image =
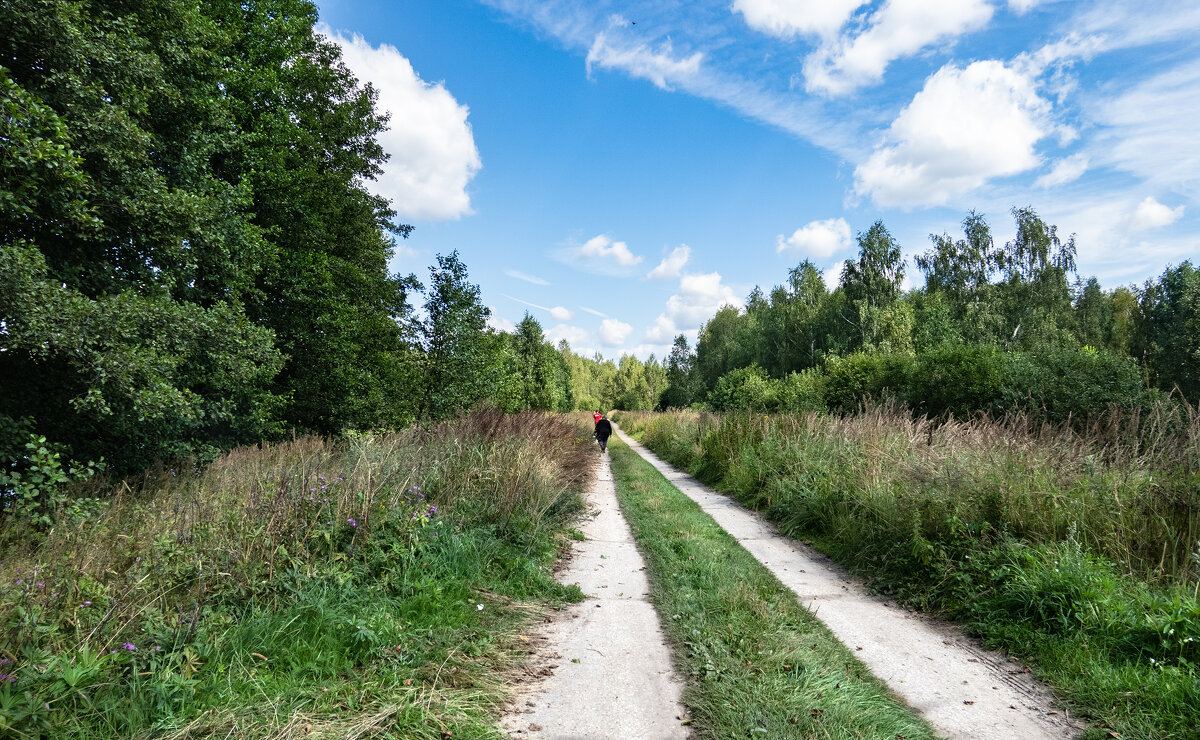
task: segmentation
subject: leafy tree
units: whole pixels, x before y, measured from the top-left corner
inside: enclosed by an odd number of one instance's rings
[[[689,407],[697,398],[697,382],[695,366],[695,355],[692,351],[685,336],[681,334],[675,338],[666,363],[666,378],[667,384],[659,396],[658,406],[662,409]]]
[[[1149,368],[1155,373],[1159,387],[1169,391],[1178,388],[1189,402],[1195,403],[1200,397],[1200,272],[1188,260],[1179,266],[1166,269],[1157,281],[1147,283],[1142,295],[1141,312],[1144,317],[1141,344]]]
[[[486,327],[489,310],[481,303],[479,287],[469,282],[466,268],[456,251],[447,256],[437,255],[438,266],[430,268],[431,279],[424,306],[427,317],[421,328],[426,364],[423,399],[418,415],[434,419],[444,419],[459,411],[468,409],[494,391],[493,377],[495,364],[488,362]]]

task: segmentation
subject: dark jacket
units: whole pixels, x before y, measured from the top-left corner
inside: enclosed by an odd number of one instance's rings
[[[613,430],[610,421],[606,418],[602,417],[595,425],[595,434],[598,438],[605,439],[612,435]]]

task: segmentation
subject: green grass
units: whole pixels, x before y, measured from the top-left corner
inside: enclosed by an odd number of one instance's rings
[[[800,606],[794,593],[785,587],[704,512],[615,436],[609,446],[619,502],[648,565],[652,598],[674,651],[677,669],[686,682],[683,699],[700,737],[715,738],[933,738],[932,729],[889,693],[818,620]]]
[[[528,414],[505,417],[484,412],[435,429],[334,442],[309,438],[272,447],[239,449],[204,469],[169,471],[107,501],[99,515],[33,541],[11,526],[0,540],[0,672],[13,679],[0,681],[0,737],[133,738],[504,738],[497,715],[527,649],[518,636],[541,612],[583,597],[578,588],[555,583],[551,571],[582,502],[579,492],[596,458],[581,428],[560,415]]]
[[[910,605],[960,622],[989,646],[1020,656],[1094,727],[1091,735],[1160,740],[1200,737],[1200,552],[1194,539],[1200,531],[1200,426],[1193,420],[1149,449],[1130,436],[1085,437],[1063,428],[1033,428],[987,420],[937,423],[883,407],[856,416],[772,415],[622,414],[619,421],[653,451],[775,521],[784,534],[808,541],[883,591]]]

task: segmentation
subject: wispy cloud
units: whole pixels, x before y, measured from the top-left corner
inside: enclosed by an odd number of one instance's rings
[[[506,298],[529,307],[544,311],[550,314],[552,318],[562,321],[570,320],[574,316],[571,311],[561,306],[547,307],[505,294],[501,294]]]
[[[503,272],[507,276],[536,285],[543,286],[547,286],[551,284],[544,279],[534,276],[512,269],[504,269]]]
[[[583,306],[579,306],[578,308],[583,311],[590,314],[603,318],[607,318],[607,314],[604,313],[595,309]]]

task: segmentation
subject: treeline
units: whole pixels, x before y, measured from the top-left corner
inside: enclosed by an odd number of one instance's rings
[[[819,270],[807,259],[789,272],[788,281],[766,294],[756,287],[743,310],[724,307],[702,328],[694,352],[680,335],[666,361],[669,386],[660,398],[660,408],[706,405],[717,410],[853,410],[866,398],[897,397],[918,412],[967,416],[977,412],[1035,411],[1054,421],[1083,418],[1116,405],[1131,408],[1173,394],[1193,403],[1200,398],[1200,273],[1187,261],[1139,287],[1102,288],[1095,278],[1084,281],[1077,276],[1075,237],[1063,239],[1030,208],[1014,208],[1016,237],[997,247],[986,219],[973,211],[963,222],[963,236],[931,235],[932,248],[914,259],[925,280],[923,289],[902,290],[907,267],[899,245],[880,221],[858,236],[859,256],[844,263],[837,289],[828,290]]]
[[[340,49],[314,32],[317,10],[308,0],[180,1],[19,0],[0,4],[0,302],[0,485],[4,511],[46,512],[45,491],[73,476],[70,461],[104,460],[114,473],[134,472],[162,459],[210,458],[222,450],[296,433],[337,434],[346,429],[384,429],[443,419],[483,402],[508,410],[653,406],[667,381],[658,362],[588,360],[546,343],[539,323],[528,315],[513,334],[488,329],[488,311],[457,253],[438,257],[426,280],[388,273],[388,259],[412,227],[397,222],[392,205],[364,188],[386,157],[376,140],[388,121],[375,108],[375,90],[358,82],[340,59]]]

